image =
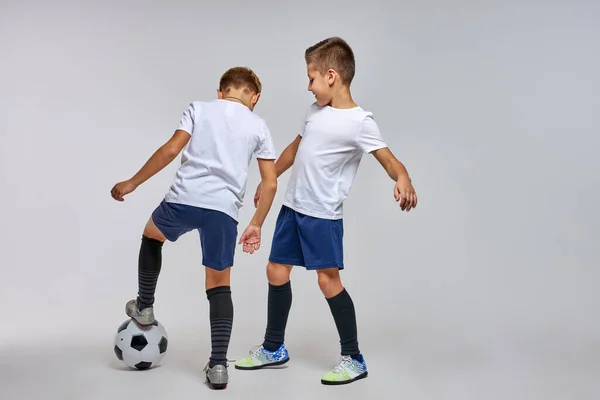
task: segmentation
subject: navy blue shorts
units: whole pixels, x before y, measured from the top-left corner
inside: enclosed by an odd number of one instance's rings
[[[174,242],[182,235],[195,229],[199,230],[202,254],[202,265],[215,270],[221,271],[233,265],[236,242],[238,222],[228,215],[219,211],[186,205],[167,202],[163,200],[152,214],[152,220],[157,227],[169,241]]]
[[[343,269],[343,219],[333,220],[317,218],[299,213],[284,205],[280,211],[276,224],[269,261],[280,264],[285,264],[304,267],[309,270],[333,268]]]

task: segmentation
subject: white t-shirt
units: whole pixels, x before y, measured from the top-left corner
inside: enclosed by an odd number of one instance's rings
[[[348,109],[338,109],[314,103],[310,108],[300,132],[302,138],[296,155],[283,204],[302,214],[325,219],[341,219],[343,215],[343,203],[348,195],[363,155],[387,146],[371,113],[359,107]]]
[[[182,154],[181,165],[169,190],[165,197],[165,201],[221,211],[229,215],[237,221],[239,210],[242,206],[246,188],[248,167],[253,157],[264,159],[275,159],[276,155],[271,135],[265,121],[242,104],[237,102],[217,99],[207,102],[192,102],[182,116],[178,129],[188,132],[192,136]]]

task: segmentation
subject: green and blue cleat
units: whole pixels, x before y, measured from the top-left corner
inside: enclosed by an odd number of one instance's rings
[[[327,385],[339,385],[351,383],[360,379],[366,378],[368,375],[367,366],[363,356],[359,355],[360,360],[353,359],[351,356],[342,356],[339,363],[329,372],[324,375],[321,380],[321,383]]]
[[[267,351],[262,345],[254,347],[249,353],[249,355],[241,359],[235,363],[235,368],[241,370],[254,370],[274,366],[282,365],[288,362],[290,358],[287,350],[284,344],[282,344],[277,351]]]

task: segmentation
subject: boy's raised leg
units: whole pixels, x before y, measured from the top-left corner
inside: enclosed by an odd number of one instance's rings
[[[153,323],[155,319],[153,309],[156,287],[162,264],[162,248],[166,239],[150,218],[144,230],[138,260],[138,294],[137,298],[129,301],[126,305],[126,314],[137,321],[140,325],[149,325]]]
[[[346,384],[364,378],[368,375],[367,368],[364,358],[360,352],[357,337],[357,328],[355,308],[352,300],[348,292],[342,285],[338,268],[328,268],[317,271],[319,286],[327,301],[331,311],[339,334],[341,347],[341,359],[337,366],[331,371],[324,375],[320,381],[324,384],[333,385]]]
[[[267,326],[263,344],[252,350],[248,356],[238,361],[235,365],[236,369],[249,370],[258,369],[270,366],[281,365],[289,361],[289,355],[284,345],[285,330],[292,302],[292,295],[290,277],[292,266],[269,262],[267,266],[267,274],[269,285],[267,319]]]

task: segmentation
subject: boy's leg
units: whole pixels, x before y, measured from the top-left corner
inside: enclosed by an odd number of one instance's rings
[[[352,299],[342,284],[338,268],[330,268],[317,271],[319,286],[327,301],[331,311],[340,337],[341,351],[341,356],[350,356],[358,360],[360,353],[357,338],[357,328],[355,308]]]
[[[343,254],[343,223],[341,219],[329,220],[299,215],[298,222],[306,269],[317,270],[318,282],[322,292],[327,300],[339,334],[342,354],[339,364],[331,371],[324,375],[320,381],[324,384],[342,384],[349,383],[367,376],[366,364],[359,350],[357,338],[357,327],[355,310],[351,297],[342,285],[339,270],[344,269]]]
[[[277,219],[267,270],[267,275],[269,286],[267,326],[263,344],[251,350],[249,355],[236,362],[235,368],[245,370],[252,370],[272,366],[286,364],[289,360],[289,355],[283,343],[285,334],[285,330],[292,300],[290,273],[293,265],[303,265],[304,263],[296,219],[295,212],[283,205]]]
[[[154,302],[154,297],[157,281],[161,270],[162,262],[162,247],[166,239],[165,237],[156,226],[151,217],[143,231],[142,244],[140,250],[138,266],[138,304],[140,309],[153,306]]]
[[[162,201],[152,214],[144,229],[138,262],[138,295],[136,299],[129,301],[126,305],[126,314],[142,325],[153,324],[155,320],[153,307],[154,303],[154,296],[162,262],[162,246],[166,240],[175,241],[191,228],[185,226],[185,218],[181,217],[185,209],[180,205]]]
[[[289,354],[284,344],[285,330],[292,301],[292,297],[290,277],[290,273],[292,269],[292,265],[284,264],[280,264],[269,261],[267,268],[267,274],[269,285],[267,326],[263,344],[254,348],[248,356],[236,362],[235,367],[242,370],[252,370],[285,364],[289,361]]]
[[[288,317],[292,302],[292,294],[290,276],[293,265],[303,265],[304,261],[296,218],[296,212],[286,206],[282,206],[276,224],[272,246],[266,271],[268,280],[268,289],[267,326],[262,347],[269,352],[276,352],[282,349]]]
[[[227,268],[223,271],[219,271],[206,267],[206,292],[210,307],[211,340],[212,348],[209,363],[209,369],[217,365],[227,366],[227,354],[232,328],[233,316],[234,312],[231,294],[230,281],[230,274],[231,268]]]
[[[237,221],[226,214],[215,210],[202,209],[202,213],[199,222],[199,229],[202,252],[202,262],[205,267],[206,277],[205,286],[210,309],[209,315],[211,328],[211,356],[205,368],[206,378],[209,384],[216,389],[225,389],[228,383],[227,354],[232,330],[234,311],[231,293],[230,277],[231,269],[234,263],[234,258],[237,234]]]
[[[150,217],[143,232],[138,260],[138,294],[137,298],[128,302],[126,306],[126,314],[142,325],[148,325],[154,323],[154,315],[153,308],[155,291],[162,264],[162,248],[166,238],[156,226]]]
[[[292,269],[292,265],[284,264],[280,264],[269,261],[267,268],[267,274],[269,285],[267,326],[263,344],[254,348],[247,357],[240,359],[235,365],[236,369],[247,370],[251,370],[280,365],[287,363],[289,360],[289,355],[287,350],[284,345],[285,330],[292,301],[292,297],[290,277],[290,273]]]
[[[334,319],[340,339],[341,349],[341,359],[338,365],[331,371],[323,376],[321,382],[325,384],[333,385],[350,383],[359,379],[365,378],[368,374],[366,365],[364,358],[360,352],[357,337],[357,329],[356,314],[353,302],[349,294],[342,284],[340,277],[338,268],[328,268],[326,269],[317,270],[319,286],[327,301]]]
[[[290,278],[290,273],[292,269],[291,265],[280,264],[269,262],[267,266],[267,276],[269,284],[267,319],[267,325],[263,345],[265,349],[272,352],[276,351],[283,345],[285,336],[285,330],[292,302],[292,294]]]

